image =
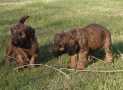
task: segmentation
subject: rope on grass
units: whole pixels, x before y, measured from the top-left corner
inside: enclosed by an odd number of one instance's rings
[[[65,70],[79,72],[87,72],[100,73],[114,73],[123,72],[123,70],[79,70],[75,69],[61,68],[57,69],[57,68],[50,66],[46,64],[27,64],[29,65],[25,65],[17,67],[13,70],[16,70],[21,69],[27,66],[42,66],[42,65],[57,71],[62,74],[68,79],[70,79],[69,75],[68,75],[64,72],[61,70]]]
[[[22,69],[22,68],[30,66],[42,66],[43,65],[44,66],[52,69],[55,70],[63,75],[68,79],[70,79],[69,75],[68,75],[64,72],[61,70],[54,67],[50,66],[46,64],[27,64],[29,65],[24,65],[14,68],[14,70]]]
[[[123,72],[123,70],[79,70],[73,69],[63,68],[59,68],[62,70],[66,70],[78,72],[87,72],[100,73],[114,73]]]
[[[50,66],[46,64],[30,64],[21,66],[15,68],[15,70],[21,69],[27,66],[42,66],[42,65],[46,67],[50,68],[57,71],[62,74],[68,79],[70,79],[69,75],[68,75],[64,72],[61,70],[65,70],[79,72],[87,72],[100,73],[114,73],[123,72],[123,70],[79,70],[75,69],[61,68],[57,69],[56,67]],[[92,58],[97,59],[102,61],[102,60],[93,56],[91,56]],[[6,56],[10,58],[17,59],[15,58],[10,56]],[[103,60],[103,62],[104,62],[104,61]]]
[[[91,56],[91,58],[99,60],[105,63],[106,62],[101,59],[94,57],[96,56]]]

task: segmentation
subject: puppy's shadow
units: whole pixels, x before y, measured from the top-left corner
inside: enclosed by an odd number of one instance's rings
[[[51,51],[51,44],[49,43],[50,44],[45,44],[40,46],[39,51],[39,58],[38,63],[46,63],[51,60],[55,58],[56,58]],[[100,60],[104,60],[104,58],[105,54],[103,50],[97,50],[93,51],[91,55],[95,57],[96,58],[92,58],[92,61],[87,65],[90,65],[94,63],[95,63]],[[115,59],[116,57],[117,59],[117,55],[119,57],[120,54],[123,53],[123,42],[119,42],[117,43],[113,43],[112,48],[113,54]]]
[[[105,56],[105,54],[104,50],[94,50],[96,51],[92,51],[91,54],[92,55],[91,62],[90,61],[89,65],[95,63],[99,60],[104,60]],[[112,45],[113,59],[115,59],[119,57],[121,53],[122,55],[123,51],[123,42],[119,42],[117,43],[113,43]]]
[[[89,60],[89,65],[88,63],[87,67],[92,64],[95,63],[100,60],[104,60],[105,53],[103,49],[99,50],[94,50],[90,52],[90,57],[88,58]]]
[[[51,48],[52,50],[50,42],[49,44],[45,44],[39,47],[39,58],[38,63],[46,63],[54,58],[55,58],[53,54]]]
[[[113,53],[115,54],[119,54],[123,53],[123,42],[119,42],[115,43],[112,45]]]

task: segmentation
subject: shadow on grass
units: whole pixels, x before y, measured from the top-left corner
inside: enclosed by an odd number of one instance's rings
[[[115,43],[112,45],[113,59],[115,59],[119,58],[120,54],[122,54],[123,52],[123,42],[117,42],[119,43]],[[99,60],[104,60],[105,56],[105,54],[104,50],[96,50],[94,51],[90,54],[96,58],[93,58],[91,62],[88,64],[90,65],[97,62]]]
[[[46,44],[40,47],[39,58],[39,63],[46,63],[54,58],[57,58],[55,57],[54,57],[53,53],[49,50],[51,50],[51,44]],[[103,50],[96,50],[94,51],[90,54],[98,59],[93,59],[93,61],[89,63],[89,65],[93,63],[96,63],[100,58],[100,60],[104,60],[104,58],[105,54]],[[122,52],[123,54],[123,42],[117,42],[119,43],[114,43],[112,46],[112,48],[113,54],[117,56],[121,54]],[[115,56],[114,58],[116,58]]]
[[[54,58],[55,58],[52,52],[51,51],[51,44],[46,44],[39,47],[39,58],[38,63],[46,63]]]
[[[112,47],[114,54],[118,54],[123,53],[123,42],[117,42],[119,43],[114,43],[112,46]]]

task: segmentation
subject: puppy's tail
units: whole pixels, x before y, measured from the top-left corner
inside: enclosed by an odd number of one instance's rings
[[[25,24],[23,23],[30,17],[28,16],[24,16],[20,18],[19,23]]]

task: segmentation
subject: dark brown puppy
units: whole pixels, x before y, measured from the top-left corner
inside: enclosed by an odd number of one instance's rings
[[[91,50],[95,50],[97,49],[104,48],[105,52],[105,61],[108,62],[112,62],[112,58],[111,43],[111,37],[110,33],[107,29],[100,25],[96,24],[91,24],[83,28],[76,28],[68,32],[64,32],[58,33],[55,35],[54,42],[54,52],[57,54],[68,53],[70,56],[70,64],[71,68],[84,69],[85,65],[86,66],[88,62],[88,57]]]
[[[18,65],[31,64],[32,64],[36,63],[38,55],[38,45],[37,40],[35,36],[35,30],[31,27],[24,24],[24,23],[29,16],[23,16],[16,24],[12,26],[10,30],[11,30],[11,36],[9,46],[8,46],[6,55],[7,57],[7,62],[10,62],[11,61],[10,57],[14,57],[15,58]]]

